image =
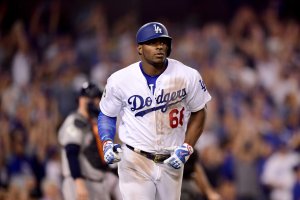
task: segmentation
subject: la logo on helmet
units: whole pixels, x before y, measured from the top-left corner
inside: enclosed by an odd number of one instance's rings
[[[155,33],[158,34],[158,33],[162,33],[162,29],[158,26],[159,25],[153,24]]]

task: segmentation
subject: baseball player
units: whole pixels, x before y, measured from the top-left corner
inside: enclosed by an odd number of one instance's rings
[[[99,111],[98,105],[102,94],[101,92],[95,84],[86,81],[83,85],[78,98],[78,106],[77,110],[69,115],[65,120],[59,130],[59,142],[62,147],[62,170],[63,178],[62,191],[65,200],[110,200],[110,193],[119,194],[118,179],[116,175],[109,171],[106,162],[102,163],[97,148],[96,138],[94,136],[92,132],[92,123],[93,118],[97,118]],[[117,200],[121,198],[116,197]]]
[[[151,22],[142,26],[138,31],[136,36],[137,48],[141,61],[132,64],[112,74],[108,79],[100,104],[100,113],[98,117],[98,127],[103,146],[105,161],[110,164],[118,162],[119,186],[124,200],[180,200],[183,171],[183,166],[193,152],[193,147],[203,131],[206,114],[206,104],[211,98],[199,72],[174,59],[167,58],[171,52],[171,45],[172,39],[163,23]],[[119,120],[118,133],[123,145],[114,144],[117,115]]]

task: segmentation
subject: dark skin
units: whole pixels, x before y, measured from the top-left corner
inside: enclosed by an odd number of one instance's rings
[[[168,46],[168,40],[165,38],[159,38],[152,40],[145,42],[147,43],[139,44],[137,48],[137,49],[142,61],[142,66],[145,73],[151,76],[155,76],[161,74],[166,68],[166,62]]]
[[[142,61],[142,66],[145,73],[151,76],[155,76],[161,74],[167,67],[166,63],[168,47],[168,39],[164,38],[157,38],[138,45],[137,49]],[[206,117],[206,107],[198,111],[191,114],[187,128],[185,140],[184,142],[187,143],[193,147],[196,143],[203,131]]]
[[[196,112],[192,112],[188,123],[185,140],[184,142],[187,143],[193,147],[196,143],[198,139],[201,135],[203,131],[206,118],[206,105],[204,108]]]

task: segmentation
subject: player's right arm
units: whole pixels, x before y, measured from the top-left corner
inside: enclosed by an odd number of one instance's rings
[[[119,153],[122,152],[120,144],[115,144],[113,143],[116,131],[116,117],[110,117],[104,114],[100,111],[98,118],[98,131],[100,138],[103,143],[103,145],[104,159],[106,163],[111,164],[118,162],[121,160]]]
[[[116,129],[116,125],[117,117],[122,107],[122,97],[119,87],[118,77],[113,74],[108,79],[99,105],[100,107],[100,112],[98,118],[98,132],[101,140],[103,144],[104,159],[108,164],[112,164],[120,161],[120,157],[119,153],[122,151],[120,145],[113,143],[115,137]]]

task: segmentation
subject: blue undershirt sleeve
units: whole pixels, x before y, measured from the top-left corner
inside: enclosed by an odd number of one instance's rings
[[[102,142],[109,140],[114,141],[114,139],[116,131],[116,124],[117,118],[115,117],[110,117],[105,115],[100,111],[98,118],[98,133]]]
[[[74,179],[82,177],[79,161],[79,156],[80,146],[76,144],[69,144],[65,146],[66,154],[69,165],[71,175]]]

